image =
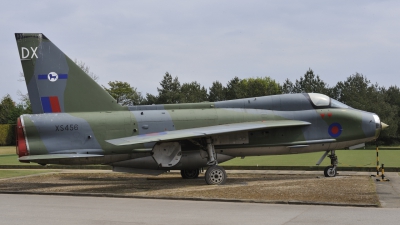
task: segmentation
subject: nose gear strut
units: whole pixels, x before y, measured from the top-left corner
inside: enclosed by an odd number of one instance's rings
[[[338,159],[335,153],[335,150],[331,150],[331,154],[327,156],[329,157],[331,161],[331,165],[325,168],[324,171],[324,176],[327,177],[335,177],[337,175],[337,171]]]
[[[331,161],[331,165],[326,167],[324,170],[324,176],[327,177],[334,177],[338,174],[337,171],[338,159],[335,153],[335,150],[331,150],[331,154],[329,156],[329,150],[327,151],[326,151],[316,164],[316,165],[320,165],[323,160],[325,157],[329,157]]]

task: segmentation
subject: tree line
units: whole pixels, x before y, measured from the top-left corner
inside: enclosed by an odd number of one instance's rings
[[[212,102],[250,97],[273,95],[282,93],[281,85],[269,77],[240,79],[236,77],[229,81],[225,86],[218,81],[214,81],[211,87],[207,89],[196,81],[180,84],[178,77],[173,77],[170,73],[166,72],[157,89],[158,95],[153,95],[148,93],[144,96],[128,83],[120,81],[111,81],[107,84],[111,87],[109,88],[103,86],[103,88],[122,105],[140,105],[163,104],[192,103],[210,101]]]
[[[400,144],[400,89],[396,86],[391,86],[388,88],[373,83],[360,73],[356,73],[350,76],[344,81],[339,81],[336,85],[331,87],[321,79],[319,75],[315,75],[312,69],[308,69],[304,75],[294,81],[288,79],[282,84],[267,76],[263,77],[249,78],[242,79],[235,77],[228,81],[225,85],[218,81],[214,81],[210,87],[206,88],[196,81],[181,84],[178,77],[173,77],[170,73],[166,72],[159,84],[156,95],[147,93],[144,95],[127,82],[119,81],[112,81],[108,82],[108,87],[102,86],[110,95],[116,99],[119,104],[127,106],[138,105],[163,104],[188,103],[211,101],[209,102],[228,100],[242,98],[294,93],[320,93],[325,94],[350,106],[357,109],[375,113],[380,117],[382,121],[390,125],[387,129],[383,131],[380,138],[380,142],[387,144]],[[0,124],[9,123],[15,123],[17,117],[22,114],[26,113],[30,113],[30,107],[29,100],[26,95],[21,95],[21,103],[16,104],[8,94],[1,100],[0,107]],[[91,77],[98,79],[95,74],[91,73]],[[90,74],[89,69],[86,65],[86,72]]]

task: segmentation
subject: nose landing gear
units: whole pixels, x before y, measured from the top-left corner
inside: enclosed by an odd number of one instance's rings
[[[325,168],[324,171],[324,176],[327,177],[335,177],[337,174],[336,167],[332,166],[329,166]]]
[[[327,177],[334,177],[339,174],[337,172],[338,159],[335,153],[335,150],[330,150],[331,154],[329,155],[328,156],[329,151],[326,151],[319,161],[318,161],[316,165],[320,165],[320,164],[327,155],[330,159],[331,161],[331,165],[326,167],[324,170],[324,176]]]

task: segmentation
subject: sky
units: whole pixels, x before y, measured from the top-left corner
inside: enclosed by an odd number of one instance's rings
[[[17,92],[27,93],[25,82],[18,81],[22,71],[15,39],[14,33],[43,33],[69,57],[86,63],[92,72],[99,76],[99,84],[107,86],[108,81],[125,81],[142,93],[157,94],[157,88],[166,71],[177,77],[181,83],[196,81],[208,88],[217,80],[224,84],[236,76],[240,78],[261,77],[268,76],[282,84],[287,78],[293,82],[301,77],[310,68],[331,86],[357,72],[362,74],[374,83],[387,87],[394,85],[400,86],[400,1],[342,1],[338,0],[288,1],[251,0],[241,1],[227,0],[177,1],[169,0],[123,1],[47,0],[25,1],[3,1],[0,10],[0,63],[2,70],[0,84],[0,98],[9,93],[15,101],[19,101]]]

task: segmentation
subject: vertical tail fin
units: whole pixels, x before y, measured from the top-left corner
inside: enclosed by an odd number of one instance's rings
[[[18,47],[19,53],[33,113],[81,112],[108,111],[115,111],[123,109],[109,94],[92,79],[44,35],[40,33],[16,33],[15,35]]]

